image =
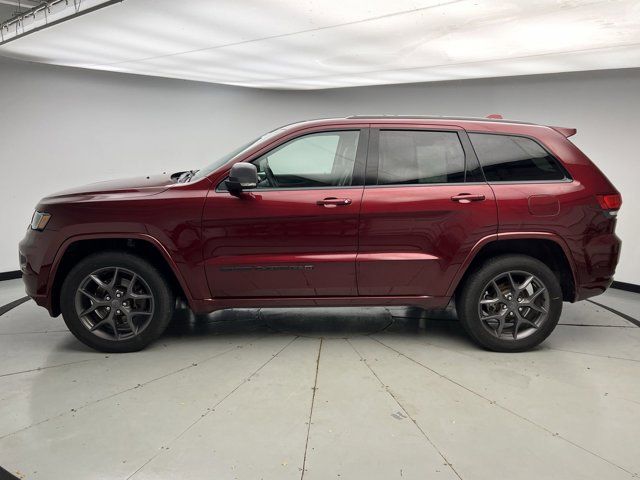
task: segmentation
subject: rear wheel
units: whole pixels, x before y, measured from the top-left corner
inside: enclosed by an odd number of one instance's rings
[[[487,349],[504,352],[514,352],[527,350],[539,344],[548,337],[557,324],[562,310],[562,294],[559,282],[554,274],[545,264],[534,258],[523,255],[504,255],[487,261],[467,278],[457,299],[456,305],[460,321],[473,340]]]
[[[108,352],[128,352],[140,350],[160,336],[168,324],[173,314],[174,295],[161,273],[145,260],[137,256],[121,252],[105,252],[85,257],[70,271],[61,288],[60,304],[64,320],[70,330],[80,341],[97,350]]]

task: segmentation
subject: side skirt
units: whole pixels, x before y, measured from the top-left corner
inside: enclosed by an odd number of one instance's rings
[[[218,310],[233,308],[275,308],[298,307],[334,307],[357,306],[409,306],[430,309],[436,309],[445,308],[449,302],[450,297],[417,296],[371,297],[360,296],[358,297],[289,297],[225,298],[193,300],[192,307],[195,313],[208,313]]]

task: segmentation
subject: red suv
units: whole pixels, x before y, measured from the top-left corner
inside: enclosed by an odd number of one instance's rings
[[[196,314],[235,307],[407,305],[433,309],[455,302],[460,321],[471,337],[482,346],[495,351],[522,351],[537,345],[549,335],[558,322],[563,301],[575,302],[604,292],[611,283],[620,252],[620,241],[614,232],[621,195],[591,161],[567,139],[576,129],[488,119],[429,117],[359,116],[301,122],[280,128],[253,141],[200,170],[92,184],[46,197],[38,204],[24,240],[19,245],[21,269],[28,294],[54,317],[62,313],[67,326],[81,342],[102,351],[121,352],[141,349],[160,336],[172,317],[177,298],[183,298]]]

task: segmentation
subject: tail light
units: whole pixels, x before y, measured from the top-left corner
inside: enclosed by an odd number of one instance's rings
[[[606,195],[596,195],[599,204],[602,209],[607,211],[610,213],[615,215],[620,208],[622,204],[622,198],[620,194],[608,194]]]

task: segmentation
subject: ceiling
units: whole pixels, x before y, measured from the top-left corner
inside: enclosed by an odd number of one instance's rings
[[[26,60],[78,67],[263,88],[290,89],[312,89],[562,72],[617,68],[640,67],[640,0],[341,0],[188,0],[125,0],[13,40],[0,46],[0,55]]]

